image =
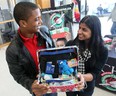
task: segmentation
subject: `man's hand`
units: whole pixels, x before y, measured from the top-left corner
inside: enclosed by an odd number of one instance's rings
[[[49,89],[47,85],[39,84],[37,80],[35,80],[32,85],[32,92],[37,96],[42,96],[42,95],[47,93],[48,89]]]

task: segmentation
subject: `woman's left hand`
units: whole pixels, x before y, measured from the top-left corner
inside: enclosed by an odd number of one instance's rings
[[[84,89],[85,83],[84,84],[85,81],[83,75],[80,73],[78,73],[78,80],[79,78],[77,87],[78,91],[79,91],[83,89]]]

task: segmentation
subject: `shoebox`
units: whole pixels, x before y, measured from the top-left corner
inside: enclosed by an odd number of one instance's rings
[[[38,49],[37,54],[39,62],[39,73],[38,82],[42,84],[44,84],[49,87],[48,93],[65,92],[74,91],[78,91],[77,86],[78,86],[77,82],[78,82],[77,74],[78,72],[77,68],[78,64],[78,48],[75,46],[70,46],[66,47],[52,48],[39,50]]]

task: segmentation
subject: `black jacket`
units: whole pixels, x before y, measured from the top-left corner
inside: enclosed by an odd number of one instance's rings
[[[104,48],[101,48],[100,53],[99,51],[100,55],[99,58],[94,57],[96,58],[94,58],[93,53],[91,57],[92,58],[87,59],[89,60],[85,62],[85,72],[87,73],[91,73],[92,74],[94,79],[96,79],[97,75],[99,74],[107,60],[108,56],[108,49],[106,47],[102,47]],[[66,46],[69,46],[74,45],[78,46],[77,42],[77,38],[73,39],[75,40],[69,40],[71,41],[67,42]]]
[[[16,81],[30,91],[30,93],[32,93],[31,88],[31,86],[34,80],[37,79],[36,77],[38,73],[36,70],[36,68],[35,63],[26,47],[25,47],[21,38],[18,33],[16,37],[16,38],[11,42],[6,51],[6,58],[9,68],[11,74]],[[52,40],[48,30],[45,26],[43,26],[40,28],[40,32],[35,34],[38,36],[38,42],[39,40],[38,46],[42,46],[41,45],[46,43],[46,46],[50,48],[53,47],[54,47],[54,45],[53,40]]]

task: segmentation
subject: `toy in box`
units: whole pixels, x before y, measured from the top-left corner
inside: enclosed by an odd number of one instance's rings
[[[78,91],[78,89],[76,87],[78,86],[77,81],[78,83],[77,74],[78,58],[78,48],[75,46],[67,46],[69,47],[54,48],[44,49],[37,51],[38,58],[39,62],[39,76],[38,81],[43,84],[45,84],[50,87],[49,88],[48,93],[62,92],[73,91]]]

